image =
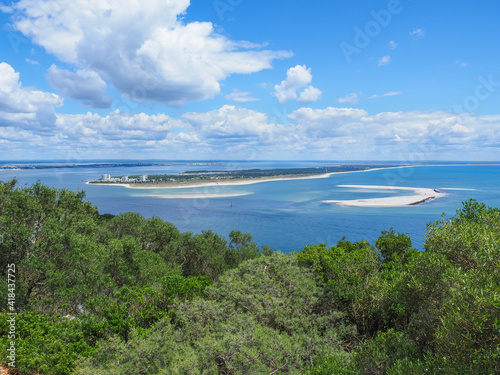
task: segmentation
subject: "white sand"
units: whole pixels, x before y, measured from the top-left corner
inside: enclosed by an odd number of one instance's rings
[[[332,203],[343,206],[364,207],[399,207],[403,206],[414,205],[437,198],[444,196],[445,194],[433,189],[427,188],[400,187],[388,186],[357,185],[338,185],[338,187],[355,188],[353,189],[386,190],[400,190],[413,191],[415,195],[390,197],[367,199],[345,200],[326,200],[322,203]]]
[[[205,182],[198,182],[190,184],[182,184],[171,186],[165,185],[161,183],[155,186],[150,185],[117,183],[92,183],[92,185],[113,186],[120,186],[133,189],[176,189],[201,187],[210,186],[236,186],[247,185],[266,182],[279,181],[299,180],[304,179],[314,179],[327,178],[335,174],[354,173],[368,172],[372,171],[388,169],[394,169],[414,167],[414,166],[409,165],[405,166],[374,168],[354,171],[336,172],[307,176],[293,177],[271,177],[267,178],[265,177],[253,179],[244,179],[233,181]],[[86,184],[90,184],[87,180]]]
[[[202,199],[209,198],[230,197],[234,197],[248,195],[253,193],[245,192],[243,193],[221,194],[202,194],[204,193],[196,194],[174,195],[164,195],[160,194],[156,195],[148,195],[148,197],[154,197],[168,199]]]
[[[85,184],[92,185],[109,186],[120,186],[128,188],[130,188],[130,184],[116,183],[91,183],[88,181],[86,181]]]
[[[181,184],[173,186],[164,185],[160,183],[157,186],[137,184],[111,183],[92,183],[92,185],[113,186],[120,186],[133,189],[173,189],[192,188],[210,186],[236,186],[247,185],[265,182],[307,179],[329,178],[332,174],[341,173],[349,173],[347,172],[334,172],[318,175],[295,177],[274,177],[268,178],[248,179],[244,179],[232,181],[208,182],[199,182],[185,185]],[[90,184],[90,182],[86,182],[86,184]]]

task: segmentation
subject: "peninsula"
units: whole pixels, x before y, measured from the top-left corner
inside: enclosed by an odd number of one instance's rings
[[[124,186],[128,188],[148,189],[165,188],[185,188],[202,186],[225,185],[245,185],[268,181],[273,181],[301,179],[326,178],[335,173],[360,172],[384,168],[396,168],[400,166],[376,165],[337,165],[337,166],[306,168],[255,169],[239,170],[188,171],[178,174],[146,175],[117,176],[103,175],[101,179],[86,182],[89,184],[94,184],[114,186]]]

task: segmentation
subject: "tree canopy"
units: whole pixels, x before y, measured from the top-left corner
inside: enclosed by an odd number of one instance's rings
[[[425,237],[425,252],[413,249],[410,237],[391,228],[383,232],[373,245],[366,241],[350,242],[345,237],[332,247],[322,244],[307,246],[300,251],[284,254],[256,244],[250,234],[234,230],[228,234],[228,240],[214,232],[182,233],[172,224],[157,218],[146,219],[136,213],[102,214],[86,200],[84,193],[50,188],[40,183],[20,189],[14,181],[0,183],[0,363],[7,365],[9,341],[7,264],[16,264],[16,371],[26,374],[292,374],[500,374],[500,211],[472,200],[465,202],[453,217],[429,223]]]

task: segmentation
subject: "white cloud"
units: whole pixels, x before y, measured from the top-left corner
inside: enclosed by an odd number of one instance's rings
[[[274,86],[274,91],[273,95],[278,98],[279,103],[283,104],[288,100],[311,101],[318,101],[322,94],[320,90],[310,85],[312,78],[311,69],[306,67],[305,65],[298,65],[287,70],[287,78],[280,83]],[[303,91],[299,94],[298,94],[301,90]]]
[[[313,86],[310,85],[304,89],[300,94],[297,100],[300,102],[314,102],[320,99],[322,95],[322,92],[317,88]]]
[[[341,104],[352,104],[350,105],[358,104],[359,102],[359,98],[358,94],[353,92],[353,93],[348,94],[345,96],[337,99],[337,102]]]
[[[43,92],[32,88],[23,88],[22,84],[19,80],[19,74],[9,64],[1,62],[0,65],[0,126],[15,126],[19,128],[32,129],[43,131],[45,128],[53,126],[56,119],[55,108],[62,106],[63,100],[58,96],[52,93]]]
[[[386,55],[381,58],[380,58],[378,62],[378,66],[381,66],[390,64],[391,60],[391,56],[387,55]]]
[[[65,134],[69,140],[83,142],[85,141],[90,142],[103,141],[110,142],[135,141],[139,142],[162,139],[175,129],[190,129],[189,124],[182,120],[178,119],[174,119],[164,114],[152,115],[148,115],[143,113],[137,114],[124,113],[116,110],[103,117],[97,114],[90,113],[78,115],[58,115],[57,126],[59,131]]]
[[[287,71],[287,76],[286,80],[283,80],[279,85],[275,85],[275,89],[274,94],[278,99],[281,104],[291,99],[297,99],[297,90],[301,89],[307,86],[312,80],[311,69],[307,69],[305,65],[298,65],[291,68]]]
[[[183,119],[190,123],[194,131],[202,135],[204,139],[211,139],[217,142],[238,142],[251,140],[255,141],[270,137],[275,138],[274,133],[281,126],[269,123],[270,116],[259,112],[230,105],[225,105],[219,109],[207,112],[199,112],[187,113],[183,115]]]
[[[38,133],[10,126],[0,127],[0,138],[3,150],[11,155],[28,155],[34,152],[70,160],[110,156],[118,157],[125,152],[131,157],[160,157],[187,158],[194,153],[200,158],[223,157],[236,159],[273,157],[358,159],[404,159],[411,155],[423,160],[459,158],[465,154],[477,160],[496,159],[500,146],[500,116],[475,116],[468,114],[460,115],[443,111],[431,111],[385,112],[372,115],[361,109],[331,107],[323,109],[301,108],[288,115],[294,123],[288,125],[271,123],[271,115],[234,106],[227,105],[213,111],[188,113],[177,119],[164,115],[131,114],[114,111],[106,116],[90,113],[79,115],[58,115],[56,125],[45,132]]]
[[[388,45],[391,50],[395,50],[397,48],[398,44],[393,40],[391,40]]]
[[[253,97],[251,92],[244,92],[240,90],[236,89],[232,89],[234,90],[229,94],[225,96],[225,99],[237,102],[244,102],[257,101],[261,99],[255,98]]]
[[[372,99],[384,97],[387,97],[400,95],[404,92],[400,91],[391,91],[393,92],[388,92],[380,95],[376,94],[373,95],[368,98],[368,99]]]
[[[422,37],[425,36],[425,31],[419,28],[414,30],[410,32],[409,31],[409,35],[418,37]]]
[[[383,154],[394,159],[405,155],[416,154],[423,159],[430,159],[463,154],[463,152],[496,156],[500,142],[500,119],[496,116],[484,116],[460,115],[443,111],[425,112],[419,111],[397,112],[387,112],[371,115],[363,109],[329,107],[324,109],[301,108],[288,115],[294,123],[289,125],[270,123],[271,115],[231,105],[226,105],[218,109],[207,112],[193,112],[184,114],[179,120],[162,114],[152,116],[144,114],[132,115],[115,111],[104,117],[91,113],[76,116],[62,115],[58,117],[58,133],[64,134],[67,147],[85,144],[95,152],[102,150],[126,150],[131,154],[143,155],[148,150],[156,156],[166,154],[180,156],[195,152],[199,155],[213,155],[236,158],[252,155],[268,155],[276,157],[287,155],[352,159],[379,159]],[[55,134],[53,142],[58,139]]]
[[[350,143],[356,142],[356,158],[377,158],[384,154],[394,157],[418,153],[418,157],[423,159],[444,158],[461,158],[465,151],[491,159],[496,158],[500,144],[500,118],[496,116],[484,116],[460,115],[442,111],[424,112],[420,111],[398,112],[387,112],[369,116],[364,110],[335,108],[320,109],[302,108],[290,114],[296,125],[307,135],[303,137],[309,152],[314,152],[314,146],[321,147],[324,152],[330,155],[341,155],[345,158],[353,151]]]
[[[13,12],[13,8],[10,6],[5,5],[4,3],[0,2],[0,11],[4,13],[11,13]]]
[[[182,17],[189,5],[189,0],[150,0],[146,5],[141,0],[47,0],[42,2],[37,0],[22,0],[12,6],[16,12],[12,18],[14,27],[63,61],[75,64],[80,70],[96,72],[111,83],[122,93],[135,100],[160,102],[172,106],[180,106],[189,101],[197,101],[213,97],[220,92],[219,81],[233,74],[257,72],[271,67],[272,60],[291,56],[290,52],[265,50],[261,46],[246,42],[235,42],[216,32],[210,22],[182,23]]]
[[[346,108],[337,108],[329,107],[325,109],[321,109],[301,108],[291,113],[289,116],[307,135],[306,139],[318,139],[326,137],[338,137],[348,133],[346,125],[358,122],[363,118],[369,114],[365,111],[360,109]]]
[[[39,62],[35,60],[32,60],[28,58],[26,58],[26,62],[31,65],[39,65]]]
[[[230,105],[207,112],[189,112],[176,119],[161,113],[156,115],[124,113],[116,110],[105,116],[90,112],[78,115],[56,114],[54,108],[62,105],[62,99],[57,95],[22,86],[17,72],[8,64],[0,62],[0,141],[3,151],[14,157],[50,157],[70,160],[101,157],[119,157],[125,153],[131,157],[144,157],[150,155],[156,157],[188,158],[195,153],[200,158],[220,157],[233,158],[280,158],[284,157],[305,158],[378,159],[383,155],[393,159],[417,153],[420,159],[460,159],[465,153],[472,158],[487,160],[496,159],[500,148],[500,115],[477,116],[439,111],[386,112],[372,115],[363,109],[329,107],[324,109],[301,108],[282,118],[279,123],[273,123],[272,115]],[[375,97],[400,95],[402,91],[392,91]],[[311,82],[305,79],[298,82]]]
[[[82,103],[87,107],[96,108],[109,108],[111,104],[111,99],[105,96],[106,84],[96,72],[84,70],[79,70],[75,73],[64,69],[60,69],[53,64],[48,70],[48,80],[51,86],[64,96],[69,97]]]
[[[467,62],[462,62],[464,61],[457,60],[456,63],[457,66],[461,68],[464,68],[469,65],[468,64]]]
[[[133,115],[116,110],[105,116],[89,112],[81,115],[58,115],[56,132],[66,135],[66,145],[86,143],[95,149],[102,147],[115,147],[123,151],[123,144],[133,144],[130,153],[137,152],[137,147],[171,145],[191,143],[193,147],[198,146],[224,150],[237,144],[243,144],[252,145],[268,143],[272,140],[285,139],[282,137],[285,126],[269,123],[270,115],[230,105],[226,105],[218,109],[207,112],[194,112],[186,113],[180,118],[173,118],[165,114],[149,115],[142,113]]]

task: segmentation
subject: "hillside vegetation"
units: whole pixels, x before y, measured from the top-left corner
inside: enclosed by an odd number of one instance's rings
[[[84,199],[84,193],[49,188],[40,183],[22,189],[11,181],[0,184],[0,363],[7,367],[10,342],[8,267],[15,263],[16,372],[26,374],[82,375],[193,374],[496,374],[500,373],[500,211],[472,200],[465,202],[453,218],[444,217],[428,225],[424,251],[413,250],[410,237],[390,229],[382,232],[376,243],[340,241],[332,248],[322,244],[308,246],[296,253],[283,254],[255,244],[250,234],[232,231],[228,240],[208,230],[198,234],[182,233],[173,225],[158,218],[146,219],[137,214],[100,215],[95,207]]]

